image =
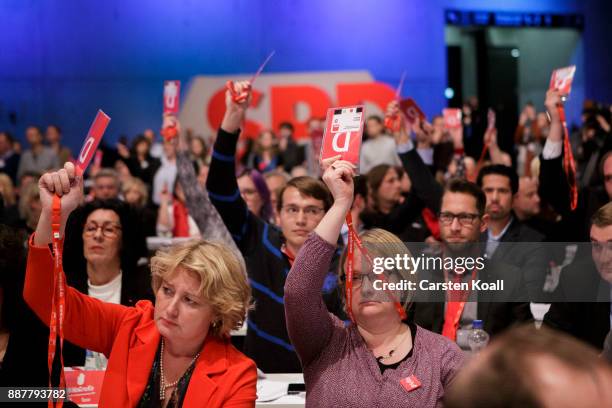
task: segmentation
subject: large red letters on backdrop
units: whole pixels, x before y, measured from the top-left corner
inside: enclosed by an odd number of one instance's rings
[[[345,106],[362,104],[366,102],[375,104],[384,112],[389,102],[395,98],[394,90],[386,84],[377,82],[369,83],[341,83],[336,85],[337,101],[334,103],[327,92],[319,87],[310,85],[275,85],[270,87],[269,98],[254,88],[250,108],[257,108],[260,103],[269,103],[271,108],[271,127],[276,130],[281,122],[287,121],[294,124],[296,137],[305,137],[307,133],[307,120],[311,117],[325,118],[326,110],[332,106]],[[225,87],[214,94],[206,108],[205,114],[212,129],[217,129],[221,123],[225,108]],[[244,133],[249,136],[256,136],[260,130],[266,127],[263,123],[246,119]],[[306,120],[301,120],[296,117],[296,107],[299,104],[307,105],[310,113]]]

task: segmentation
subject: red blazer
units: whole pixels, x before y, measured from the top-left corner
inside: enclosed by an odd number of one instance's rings
[[[106,303],[83,294],[67,286],[64,325],[64,334],[66,339],[83,348],[104,353],[109,359],[100,397],[99,407],[136,407],[145,389],[160,340],[160,334],[153,319],[154,307],[150,301],[140,301],[133,307]],[[255,363],[237,350],[228,341],[209,335],[205,341],[188,386],[183,406],[187,408],[216,407],[255,407],[257,374]],[[31,238],[29,248],[24,295],[26,302],[45,324],[49,325],[53,283],[53,261],[49,247],[35,247]]]

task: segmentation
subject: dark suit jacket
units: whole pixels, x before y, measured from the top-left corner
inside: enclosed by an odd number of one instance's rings
[[[590,344],[598,349],[602,349],[606,336],[610,330],[610,284],[602,280],[590,258],[582,258],[562,270],[559,284],[553,296],[554,301],[544,319],[544,324],[556,329],[566,332]],[[575,302],[575,300],[587,300],[593,298],[592,302]]]
[[[519,268],[519,272],[523,274],[526,287],[528,291],[530,301],[541,302],[545,301],[543,293],[543,288],[546,276],[548,264],[546,250],[543,245],[534,245],[534,243],[542,242],[545,239],[543,235],[519,221],[517,217],[513,215],[513,219],[507,230],[501,239],[501,244],[498,246],[490,260],[493,263],[503,263],[515,266]],[[481,235],[481,242],[487,242],[487,231]]]
[[[477,274],[477,279],[487,282],[494,282],[499,279],[504,280],[504,290],[499,292],[479,291],[477,301],[477,318],[483,321],[483,328],[489,335],[494,336],[512,325],[533,320],[529,305],[525,300],[525,283],[519,269],[515,266],[498,263],[487,262],[484,269]],[[444,300],[444,293],[438,292],[422,292],[423,297],[414,302],[408,318],[412,317],[415,323],[424,328],[440,334],[443,330],[445,305]],[[444,278],[439,270],[426,277],[424,274],[419,274],[419,280],[426,279],[437,282],[443,282]]]

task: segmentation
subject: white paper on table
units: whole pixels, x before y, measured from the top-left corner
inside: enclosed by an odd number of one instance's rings
[[[288,395],[288,386],[289,384],[285,382],[273,381],[263,379],[257,381],[257,402],[266,402],[273,401],[284,396]]]

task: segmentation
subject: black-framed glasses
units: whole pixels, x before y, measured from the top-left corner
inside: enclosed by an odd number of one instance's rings
[[[466,213],[462,212],[457,214],[449,212],[440,212],[438,216],[439,222],[445,225],[451,225],[453,221],[456,217],[462,226],[472,226],[475,220],[481,216],[478,214],[470,213]]]
[[[111,223],[105,223],[101,225],[94,223],[87,223],[84,228],[84,234],[89,237],[94,236],[100,228],[102,232],[102,235],[106,238],[115,238],[121,233],[122,229],[119,225]]]

